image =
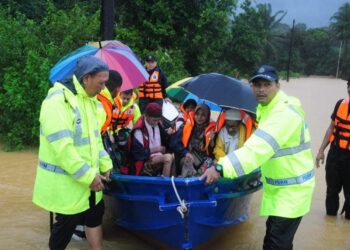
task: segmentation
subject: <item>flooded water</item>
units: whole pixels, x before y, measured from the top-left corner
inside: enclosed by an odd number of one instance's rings
[[[0,249],[26,249],[31,250],[46,249],[49,235],[49,213],[33,205],[31,199],[37,160],[37,149],[8,153],[0,150],[1,181],[0,222]],[[325,216],[324,200],[325,196],[324,166],[315,171],[317,183],[311,212],[304,217],[295,237],[294,244],[294,249],[302,249],[311,250],[322,249],[326,250],[333,249],[350,249],[350,221],[346,221],[343,216],[331,217]],[[346,85],[344,81],[332,79],[318,78],[304,78],[292,80],[288,83],[282,82],[282,87],[288,94],[296,96],[301,99],[311,131],[313,152],[316,153],[323,138],[326,129],[330,122],[330,115],[337,100],[346,96]],[[227,250],[240,249],[256,250],[261,249],[263,239],[265,232],[265,218],[259,217],[258,213],[261,197],[261,191],[254,194],[251,203],[250,218],[247,222],[229,229],[222,235],[207,244],[199,249]],[[153,246],[121,228],[115,226],[109,221],[104,222],[104,249],[119,249],[123,250],[146,249],[156,249]],[[67,249],[74,250],[80,250],[87,249],[87,242],[71,241]]]

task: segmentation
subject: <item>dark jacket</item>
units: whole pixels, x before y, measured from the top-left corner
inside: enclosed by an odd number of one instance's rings
[[[130,134],[130,149],[133,166],[134,170],[131,170],[131,173],[137,175],[140,173],[145,161],[149,160],[151,155],[149,146],[148,137],[148,133],[145,125],[144,116],[142,115],[133,128]],[[161,145],[166,147],[167,152],[171,153],[175,152],[177,154],[185,155],[188,151],[182,147],[179,143],[174,142],[174,136],[167,134],[160,122],[158,125],[160,132],[161,141]],[[137,140],[134,135],[137,130],[141,130],[143,135],[144,145]]]

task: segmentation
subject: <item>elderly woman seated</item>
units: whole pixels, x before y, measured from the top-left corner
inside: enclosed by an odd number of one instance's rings
[[[180,152],[186,152],[182,153],[182,157],[176,154],[176,157],[179,163],[179,167],[176,172],[182,177],[186,177],[198,175],[205,171],[206,167],[212,163],[212,150],[214,146],[214,139],[216,122],[210,121],[210,110],[208,106],[204,104],[198,104],[194,112],[190,112],[188,118],[185,122],[183,129],[177,132],[178,143],[182,149]]]

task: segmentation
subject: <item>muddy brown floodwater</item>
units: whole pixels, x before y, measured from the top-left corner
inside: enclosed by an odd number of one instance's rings
[[[30,250],[43,249],[48,249],[47,245],[49,234],[49,213],[32,204],[31,199],[37,160],[37,149],[32,149],[19,152],[5,152],[0,149],[1,186],[0,217],[0,249],[26,249]],[[324,166],[315,170],[317,182],[311,212],[304,217],[295,237],[294,244],[294,249],[317,250],[350,249],[350,221],[344,219],[344,216],[330,217],[325,215],[324,201],[326,188]],[[291,95],[298,97],[302,102],[310,128],[312,139],[312,148],[315,155],[330,121],[330,115],[337,100],[346,96],[346,82],[341,80],[314,77],[308,78],[293,79],[288,83],[282,81],[281,88]],[[199,249],[228,250],[238,249],[256,250],[261,249],[263,239],[265,232],[265,218],[259,217],[258,213],[261,197],[261,190],[253,195],[249,212],[250,216],[248,221],[240,225],[235,226],[227,230],[221,235]],[[115,249],[126,250],[143,249],[147,250],[156,248],[124,229],[114,226],[111,221],[105,220],[104,225],[104,249]],[[87,243],[72,240],[67,249],[74,250],[80,250],[87,249]],[[345,201],[341,195],[341,204]]]

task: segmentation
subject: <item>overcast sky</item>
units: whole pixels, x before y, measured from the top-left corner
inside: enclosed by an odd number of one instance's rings
[[[281,22],[289,24],[291,27],[293,19],[295,19],[296,23],[305,23],[308,28],[325,27],[329,25],[331,16],[333,16],[335,12],[337,12],[340,6],[341,6],[350,0],[252,0],[253,3],[270,3],[272,7],[272,12],[273,14],[280,10],[287,11],[287,14]]]

